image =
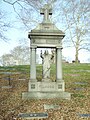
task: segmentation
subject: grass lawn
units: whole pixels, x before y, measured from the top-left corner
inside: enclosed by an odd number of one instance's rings
[[[28,83],[30,76],[30,66],[28,65],[21,66],[5,67],[0,67],[0,120],[14,120],[15,117],[17,119],[15,120],[20,120],[17,117],[19,113],[29,113],[34,112],[32,113],[38,112],[36,113],[43,112],[47,112],[49,116],[46,120],[60,120],[61,118],[61,116],[63,116],[63,120],[90,120],[90,116],[88,117],[81,117],[77,114],[90,114],[90,64],[75,64],[63,63],[63,79],[65,82],[65,91],[71,93],[71,100],[54,99],[44,100],[22,100],[21,97],[21,93],[24,91],[28,91]],[[51,104],[55,105],[55,104],[60,106],[60,109],[54,110],[53,109],[45,111],[44,108],[44,104]],[[42,78],[42,67],[41,65],[37,65],[37,80],[39,80],[39,82]],[[56,74],[55,65],[52,65],[51,68],[51,80],[54,81],[56,76]],[[10,88],[6,88],[2,86],[10,86],[8,85],[13,86]]]

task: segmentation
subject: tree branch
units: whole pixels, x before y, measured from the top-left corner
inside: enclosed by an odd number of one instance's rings
[[[2,0],[5,2],[9,4],[13,5],[19,1],[21,0],[16,0],[16,1],[12,3],[6,0]]]

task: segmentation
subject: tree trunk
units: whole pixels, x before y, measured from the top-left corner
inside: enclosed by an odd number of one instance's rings
[[[75,58],[75,63],[79,63],[79,57],[78,59],[79,53],[78,47],[76,47],[76,51]]]

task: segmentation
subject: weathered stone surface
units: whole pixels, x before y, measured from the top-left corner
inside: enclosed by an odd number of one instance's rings
[[[51,92],[55,91],[59,91],[57,92],[62,91],[64,91],[64,87],[65,89],[64,85],[64,81],[63,80],[59,82],[30,82],[29,90],[30,92],[35,91],[47,91],[45,92],[53,91]]]
[[[39,48],[43,48],[44,46],[44,48],[48,47],[53,48],[57,47],[61,47],[61,41],[65,35],[64,34],[64,33],[56,28],[55,25],[51,24],[49,26],[51,26],[51,27],[45,27],[45,25],[41,24],[38,26],[38,27],[30,32],[29,31],[28,37],[31,38],[31,45],[35,45]],[[46,26],[47,26],[48,26],[47,23]]]
[[[29,119],[39,119],[48,118],[48,113],[20,113],[18,116],[18,118]]]
[[[86,118],[90,118],[90,114],[78,114],[79,117]]]
[[[41,14],[45,16],[44,17],[43,22],[38,25],[35,29],[31,30],[32,31],[28,33],[28,38],[30,38],[31,42],[31,46],[36,45],[38,47],[44,48],[48,47],[53,48],[60,46],[59,47],[63,46],[61,45],[61,41],[65,35],[64,32],[63,32],[60,30],[50,21],[49,16],[50,15],[52,15],[50,6],[46,5],[45,5],[43,9],[42,7]]]
[[[85,82],[76,82],[73,84],[82,85],[87,85],[87,83]]]
[[[58,92],[54,91],[56,92],[26,92],[22,93],[22,99],[48,99],[57,98],[62,99],[66,99],[70,100],[71,96],[71,94],[67,92]]]
[[[32,31],[28,33],[28,38],[30,38],[30,52],[31,56],[30,63],[30,74],[29,87],[28,91],[30,92],[22,93],[22,98],[31,99],[42,99],[57,98],[70,99],[70,93],[64,92],[65,91],[65,87],[64,82],[62,76],[62,39],[64,38],[65,34],[60,30],[50,21],[49,16],[50,15],[52,15],[52,11],[50,6],[48,5],[46,5],[42,8],[41,13],[43,16],[44,14],[44,18],[42,22],[42,23],[39,24],[35,29],[31,30]],[[48,82],[48,78],[50,78],[50,73],[44,75],[43,73],[42,76],[42,80],[41,82],[37,82],[36,78],[36,49],[39,48],[55,48],[56,50],[56,81],[54,82],[50,82],[50,79]],[[44,67],[44,70],[42,72],[46,69]],[[48,70],[50,68],[49,66]],[[50,59],[49,60],[50,62]],[[47,63],[48,65],[48,62]]]
[[[42,72],[43,76],[42,74],[43,79],[50,79],[50,71],[51,67],[50,66],[52,62],[52,60],[54,57],[54,55],[53,54],[49,54],[48,50],[45,50],[44,54],[42,54],[42,50],[40,56],[42,59],[43,68]]]
[[[24,81],[27,79],[21,78],[20,78],[17,80]]]
[[[5,89],[9,89],[13,87],[11,86],[3,86],[0,88]]]
[[[47,110],[53,109],[54,110],[60,109],[60,106],[55,104],[44,104],[44,109]]]
[[[74,90],[79,91],[86,90],[83,88],[74,88]]]

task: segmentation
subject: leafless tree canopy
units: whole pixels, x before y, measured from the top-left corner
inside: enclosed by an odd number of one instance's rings
[[[79,50],[80,51],[82,49],[90,50],[90,42],[89,38],[90,26],[90,1],[88,0],[11,0],[13,1],[6,0],[2,0],[5,2],[12,5],[14,9],[14,10],[22,21],[26,27],[30,30],[31,26],[33,26],[40,22],[41,19],[40,18],[39,11],[42,6],[47,3],[52,5],[53,12],[52,21],[60,26],[64,26],[63,29],[66,34],[66,41],[63,42],[67,43],[66,46],[73,46],[76,51],[75,58],[76,61],[78,61]],[[17,5],[19,6],[17,10],[16,4]]]
[[[5,15],[0,9],[0,39],[6,41],[7,41],[7,39],[5,35],[5,34],[10,26],[11,26],[9,22],[7,24],[7,21],[5,21]]]

